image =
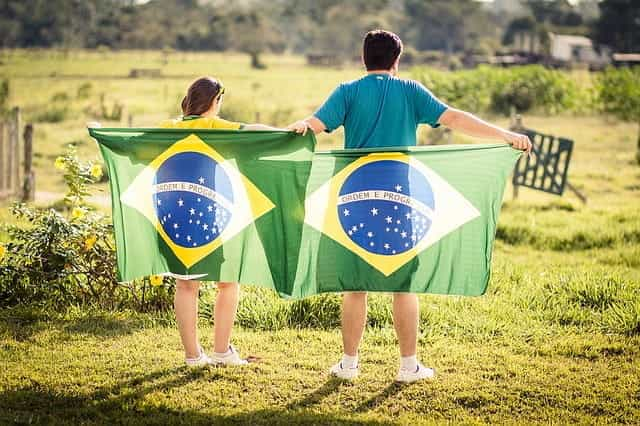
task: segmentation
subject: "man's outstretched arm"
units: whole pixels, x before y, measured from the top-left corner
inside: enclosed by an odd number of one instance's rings
[[[488,123],[469,113],[449,107],[440,117],[438,121],[441,124],[453,130],[459,131],[467,135],[480,138],[501,140],[513,146],[514,148],[530,152],[532,147],[531,142],[527,136],[510,131]]]
[[[303,120],[298,121],[287,126],[287,129],[291,130],[299,134],[306,135],[307,130],[310,129],[316,134],[323,132],[326,128],[325,124],[320,120],[314,116],[311,116]]]

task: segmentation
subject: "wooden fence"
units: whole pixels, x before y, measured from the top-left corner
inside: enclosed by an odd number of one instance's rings
[[[16,107],[11,110],[6,117],[0,118],[0,199],[18,198],[24,201],[33,201],[35,193],[35,177],[32,166],[33,142],[33,127],[30,123],[21,129],[20,109]]]

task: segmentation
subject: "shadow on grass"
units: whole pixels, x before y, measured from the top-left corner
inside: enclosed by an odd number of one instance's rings
[[[350,385],[350,383],[335,377],[330,377],[323,385],[300,400],[292,402],[286,406],[286,410],[293,410],[302,409],[317,404],[331,394],[339,390],[342,385]]]
[[[319,424],[361,425],[381,425],[386,423],[371,421],[364,422],[349,419],[330,414],[322,414],[304,410],[305,406],[311,405],[338,389],[341,385],[341,381],[331,380],[310,395],[285,407],[272,409],[249,411],[227,415],[208,414],[189,409],[176,409],[165,406],[154,406],[142,398],[146,395],[155,392],[165,392],[193,381],[203,380],[212,381],[222,377],[219,373],[203,370],[190,371],[182,367],[155,371],[147,374],[137,376],[112,386],[107,386],[85,395],[69,394],[41,385],[33,380],[29,385],[0,392],[0,423],[21,424],[70,424],[87,423],[110,424],[231,424],[264,425]]]
[[[130,318],[116,318],[112,317],[107,314],[92,314],[69,321],[65,323],[63,327],[64,331],[71,334],[86,334],[99,337],[112,337],[130,334],[137,330],[144,328],[143,321]]]
[[[100,337],[112,337],[130,334],[145,327],[144,319],[134,318],[118,317],[117,314],[111,314],[107,312],[87,313],[71,318],[62,318],[59,313],[49,312],[35,308],[5,308],[0,311],[0,336],[6,336],[18,342],[24,342],[32,340],[33,336],[46,329],[59,328],[70,334],[90,335]]]
[[[411,386],[411,384],[393,382],[377,395],[365,401],[358,406],[354,411],[359,413],[368,411],[373,410],[384,403],[389,397],[396,396],[400,393],[401,390]]]
[[[37,310],[25,309],[4,309],[0,311],[0,336],[6,336],[18,342],[30,341],[35,334],[45,329],[45,321],[49,320],[48,316]]]

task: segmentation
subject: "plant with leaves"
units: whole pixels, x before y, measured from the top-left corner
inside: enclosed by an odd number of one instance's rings
[[[162,286],[163,277],[148,277],[140,283],[118,283],[112,225],[109,219],[86,203],[86,197],[90,194],[89,185],[98,181],[102,176],[102,165],[95,162],[79,162],[74,148],[70,147],[68,152],[55,160],[54,166],[63,172],[67,190],[64,200],[65,209],[61,212],[51,208],[38,208],[24,204],[17,204],[12,207],[12,212],[19,224],[4,227],[10,241],[0,248],[0,298],[2,305],[37,303],[59,308],[72,304],[94,305],[111,309],[130,307],[138,310],[167,309],[170,305],[170,298],[166,288]]]
[[[599,75],[597,82],[598,99],[601,107],[604,112],[610,113],[623,120],[636,123],[639,127],[637,143],[637,148],[636,159],[640,164],[640,67],[633,68],[609,68]]]

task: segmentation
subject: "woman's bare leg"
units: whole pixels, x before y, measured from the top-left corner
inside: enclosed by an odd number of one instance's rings
[[[178,328],[184,349],[186,358],[195,358],[199,357],[200,353],[197,335],[198,301],[198,295],[200,282],[196,281],[176,279],[176,290],[174,300],[174,306]]]

